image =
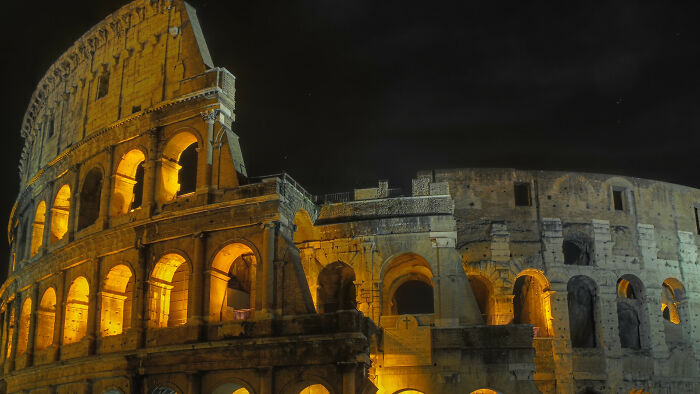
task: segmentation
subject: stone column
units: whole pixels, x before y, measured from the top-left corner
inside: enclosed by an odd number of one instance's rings
[[[622,353],[619,334],[619,325],[617,315],[617,290],[615,282],[608,285],[599,285],[598,298],[598,304],[599,312],[595,318],[599,320],[598,335],[596,339],[605,357],[607,377],[612,391],[616,392],[620,387],[623,382]]]
[[[105,229],[109,227],[109,217],[111,197],[113,193],[113,173],[114,151],[114,146],[110,145],[104,149],[108,157],[107,160],[107,165],[105,169],[104,179],[100,199],[100,213],[99,211],[101,228]]]
[[[17,353],[20,323],[21,305],[23,300],[20,293],[18,293],[15,298],[13,304],[15,312],[14,321],[11,323],[14,325],[14,329],[12,335],[10,339],[12,344],[9,360],[8,366],[9,370],[15,370],[15,361]]]
[[[259,390],[259,394],[273,394],[273,368],[271,367],[258,368],[258,373],[260,378],[259,385],[260,385]]]
[[[27,353],[27,366],[33,365],[33,358],[35,345],[36,329],[38,312],[40,304],[39,293],[39,285],[35,283],[32,293],[33,302],[30,320],[30,323],[28,329],[28,339],[26,351]]]
[[[137,348],[143,348],[146,343],[146,336],[148,327],[149,315],[148,305],[151,289],[150,291],[149,278],[147,277],[148,267],[148,249],[146,245],[138,245],[138,263],[137,268],[140,274],[139,288],[135,289],[136,296],[134,304],[136,309],[132,315],[136,315],[135,326],[138,336]]]
[[[81,163],[79,163],[74,166],[72,170],[74,174],[74,178],[73,183],[71,187],[71,193],[69,214],[68,225],[68,232],[67,234],[69,242],[73,241],[75,237],[77,222],[77,211],[79,199],[80,189],[80,179]]]
[[[562,226],[561,220],[557,218],[542,218],[542,242],[543,248],[542,252],[543,262],[545,266],[545,271],[549,274],[553,268],[564,263],[562,248],[563,241]]]
[[[44,230],[42,236],[42,246],[39,255],[44,255],[48,250],[49,245],[51,237],[51,224],[53,209],[54,200],[50,199],[55,195],[51,194],[48,201],[46,201],[46,211],[44,220]],[[54,187],[56,182],[51,182],[48,188],[50,190],[55,193]]]
[[[572,350],[570,342],[568,300],[567,283],[552,283],[552,290],[548,292],[552,318],[552,324],[553,332],[552,343],[557,393],[574,393],[573,378],[573,369]]]
[[[192,265],[192,274],[190,277],[190,286],[191,292],[188,303],[188,324],[197,325],[204,327],[204,323],[208,321],[209,311],[209,296],[208,275],[204,275],[206,263],[206,241],[207,233],[201,232],[193,235],[194,251]],[[204,339],[204,331],[200,329],[200,339]]]
[[[10,321],[9,323],[9,317],[11,309],[10,304],[7,304],[3,315],[2,330],[2,341],[0,342],[0,346],[3,346],[0,350],[0,363],[4,364],[7,358],[6,355],[7,346],[7,342],[9,338],[8,333]]]
[[[219,115],[219,110],[211,110],[200,114],[207,125],[207,135],[203,136],[205,147],[198,147],[198,174],[196,191],[198,195],[208,195],[209,191],[212,187],[213,148],[213,144],[215,136],[215,126],[216,120]],[[208,202],[208,196],[204,199]],[[201,158],[204,154],[204,160]],[[202,178],[200,179],[200,174]]]
[[[342,365],[342,381],[343,385],[342,390],[342,394],[356,394],[356,373],[357,365],[354,363]]]
[[[63,328],[64,324],[65,303],[66,295],[64,294],[65,284],[65,271],[60,271],[58,274],[59,279],[55,282],[57,283],[56,290],[56,308],[54,322],[54,327],[52,345],[55,350],[53,357],[54,362],[60,358],[60,349],[61,349],[64,332]]]
[[[152,129],[148,130],[148,155],[144,164],[143,206],[143,208],[148,216],[152,215],[155,210],[157,202],[156,196],[157,188],[158,170],[160,169],[158,165],[158,145],[159,131],[156,127]]]
[[[274,305],[274,267],[273,263],[275,258],[275,240],[277,231],[277,227],[276,223],[267,223],[264,225],[263,236],[262,259],[262,291],[258,292],[261,296],[262,314],[264,318],[271,317]]]
[[[90,342],[89,349],[89,354],[95,354],[97,340],[100,334],[100,321],[99,317],[101,308],[101,303],[99,298],[101,289],[100,272],[101,260],[92,261],[90,284],[88,310],[88,316],[86,338]]]

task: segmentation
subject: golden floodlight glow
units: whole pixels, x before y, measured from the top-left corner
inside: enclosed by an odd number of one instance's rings
[[[41,350],[45,349],[53,344],[54,330],[56,310],[56,293],[53,287],[49,287],[44,293],[41,299],[38,311],[37,312],[37,322],[36,341],[35,345],[37,350]]]
[[[114,186],[111,213],[112,217],[128,213],[134,198],[134,186],[137,184],[136,175],[138,167],[145,159],[144,153],[139,149],[133,149],[123,156],[117,168],[114,178]]]
[[[329,394],[329,392],[323,385],[319,384],[314,384],[303,389],[298,393],[301,394]]]
[[[197,143],[197,139],[194,134],[187,132],[180,132],[170,139],[164,148],[163,157],[160,162],[161,172],[160,181],[161,181],[158,193],[158,201],[162,203],[174,199],[180,189],[180,185],[178,177],[181,166],[179,163],[180,157],[185,150],[193,144]]]
[[[25,353],[27,349],[28,342],[29,336],[29,327],[31,318],[32,308],[32,302],[31,298],[27,298],[23,304],[20,316],[19,335],[17,349],[17,355],[21,355]]]
[[[68,226],[70,210],[71,191],[70,186],[66,184],[59,189],[51,209],[51,243],[62,239],[68,230]]]
[[[102,298],[101,319],[101,336],[108,336],[121,334],[125,329],[130,328],[131,312],[131,292],[129,288],[133,281],[131,270],[126,266],[121,264],[112,268],[107,275],[104,283],[104,287],[101,293]]]
[[[43,200],[37,206],[34,220],[32,230],[31,250],[30,257],[32,257],[36,255],[40,249],[43,243],[43,237],[45,222],[46,208],[46,204]]]
[[[178,326],[186,323],[187,315],[187,305],[189,274],[189,267],[185,262],[185,258],[178,254],[171,253],[162,257],[158,262],[154,268],[149,283],[150,287],[149,312],[149,327],[153,328]]]
[[[63,344],[68,344],[78,342],[86,335],[87,329],[89,294],[89,285],[86,277],[80,276],[74,280],[69,289],[66,305],[65,315]]]

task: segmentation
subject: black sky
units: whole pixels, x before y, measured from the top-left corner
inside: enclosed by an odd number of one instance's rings
[[[506,167],[573,170],[626,174],[700,187],[698,175],[700,59],[700,2],[606,2],[602,4],[563,2],[450,2],[361,0],[245,1],[194,0],[215,64],[228,68],[237,78],[237,129],[250,175],[266,175],[286,170],[313,193],[329,193],[371,186],[379,179],[389,179],[391,185],[406,186],[417,170],[454,167]],[[2,125],[5,137],[1,159],[7,180],[0,202],[0,223],[3,229],[18,189],[17,166],[22,143],[18,130],[34,87],[48,68],[82,33],[127,2],[114,0],[82,1],[3,2],[4,23],[0,25],[3,85]],[[0,254],[7,255],[3,240]]]

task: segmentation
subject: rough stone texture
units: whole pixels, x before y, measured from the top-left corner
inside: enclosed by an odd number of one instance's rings
[[[26,142],[20,165],[21,189],[8,226],[11,249],[9,278],[0,289],[0,392],[63,393],[212,393],[223,386],[263,394],[295,394],[312,385],[323,385],[329,393],[469,393],[488,388],[502,393],[655,392],[699,392],[700,308],[698,237],[693,208],[700,202],[700,190],[658,182],[607,175],[487,169],[466,169],[418,173],[409,196],[401,196],[383,180],[375,187],[318,198],[310,195],[288,175],[261,179],[249,178],[233,126],[235,77],[213,64],[193,9],[180,0],[137,0],[117,11],[80,38],[49,70],[32,98],[21,130]],[[413,285],[430,286],[423,305],[405,305],[397,294]],[[515,185],[528,187],[530,205],[515,204]],[[190,164],[180,156],[195,143],[197,159]],[[179,186],[195,180],[193,192],[183,193]],[[183,179],[186,168],[196,179]]]

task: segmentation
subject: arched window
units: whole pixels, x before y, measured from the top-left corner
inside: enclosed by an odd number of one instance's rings
[[[596,339],[597,332],[596,313],[596,288],[595,284],[590,278],[583,276],[575,276],[569,280],[567,287],[570,330],[572,347],[577,348],[592,348],[596,347],[598,342]]]
[[[549,286],[538,278],[532,275],[522,275],[517,278],[513,288],[513,312],[514,314],[513,323],[518,324],[532,324],[535,329],[535,337],[547,337],[550,335],[546,313],[545,296],[545,286]]]
[[[625,275],[618,280],[617,289],[617,307],[619,335],[622,348],[639,349],[642,347],[642,321],[640,317],[644,317],[642,300],[644,289],[640,280],[632,275]]]
[[[161,181],[159,189],[158,198],[159,202],[164,202],[172,200],[177,196],[195,191],[196,185],[198,153],[197,152],[198,148],[197,139],[192,133],[186,132],[182,132],[177,134],[169,140],[164,149],[161,164]]]
[[[226,383],[217,387],[211,394],[250,394],[249,390],[243,386],[239,384],[233,383]]]
[[[119,335],[132,326],[131,325],[132,293],[133,289],[133,276],[130,269],[125,265],[121,264],[112,268],[108,273],[104,281],[104,286],[101,295],[102,300],[101,315],[101,336]]]
[[[684,287],[680,281],[674,278],[668,278],[662,283],[661,306],[661,310],[664,321],[664,330],[666,342],[670,349],[687,345],[691,339],[688,330],[684,326],[688,318],[687,302],[684,302],[686,299]]]
[[[39,251],[43,243],[43,238],[45,225],[46,209],[46,203],[42,200],[37,206],[34,218],[32,229],[31,251],[30,256],[31,257],[35,256]]]
[[[212,263],[210,286],[210,322],[223,321],[242,320],[247,318],[252,307],[251,301],[254,289],[256,260],[253,251],[246,245],[239,243],[233,243],[227,245],[218,252]]]
[[[71,191],[69,185],[63,185],[59,190],[54,201],[51,211],[51,243],[62,240],[68,229],[68,227],[70,208]]]
[[[32,309],[32,302],[31,298],[27,298],[24,302],[21,311],[20,317],[17,350],[17,356],[24,354],[26,352],[28,343],[29,335],[30,324]]]
[[[138,149],[134,149],[125,154],[117,167],[114,179],[114,187],[111,211],[111,216],[116,216],[127,213],[131,210],[140,207],[142,203],[144,174],[143,164],[145,159],[144,153]]]
[[[492,286],[488,279],[478,275],[468,275],[469,284],[471,288],[480,311],[483,320],[485,324],[493,324],[492,319],[493,309]]]
[[[306,387],[299,391],[299,394],[328,394],[330,393],[328,389],[324,386],[320,384],[313,384],[315,385],[310,385]]]
[[[429,314],[434,312],[433,285],[432,280],[433,274],[427,261],[415,253],[407,253],[394,258],[387,266],[382,277],[383,314],[388,315],[415,314]]]
[[[329,313],[343,310],[356,309],[357,305],[356,301],[355,276],[354,270],[348,265],[338,261],[330,264],[323,268],[318,277],[317,303],[319,313]]]
[[[99,216],[100,210],[100,204],[102,185],[103,182],[101,169],[97,168],[94,168],[89,171],[85,178],[80,192],[79,201],[78,230],[82,230],[95,223]]]
[[[188,293],[190,272],[189,267],[184,257],[174,253],[170,253],[160,258],[153,270],[149,283],[150,287],[149,306],[149,327],[154,328],[172,327],[182,325],[187,322]]]
[[[591,256],[590,243],[586,237],[582,235],[578,235],[564,240],[562,244],[562,250],[564,257],[564,265],[591,265]]]
[[[35,346],[37,350],[42,350],[47,348],[53,344],[55,326],[56,306],[56,294],[54,288],[51,287],[46,290],[43,295],[40,302],[37,317],[36,342]]]
[[[68,344],[78,342],[86,335],[87,331],[88,310],[89,300],[89,283],[85,277],[80,276],[73,281],[69,289],[66,303],[64,327],[64,334],[63,343]]]

